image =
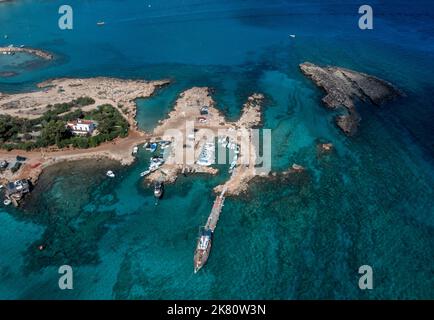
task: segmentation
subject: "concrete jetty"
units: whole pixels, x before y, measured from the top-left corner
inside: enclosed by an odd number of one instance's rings
[[[224,201],[225,199],[224,195],[226,191],[226,189],[224,189],[220,195],[216,197],[212,209],[205,226],[205,229],[210,229],[213,233],[218,223],[218,222],[220,214],[224,205]]]

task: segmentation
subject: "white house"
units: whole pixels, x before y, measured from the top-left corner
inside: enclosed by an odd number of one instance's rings
[[[95,129],[96,128],[96,124],[94,121],[90,120],[77,119],[76,121],[72,121],[67,123],[67,128],[75,135],[91,135]]]

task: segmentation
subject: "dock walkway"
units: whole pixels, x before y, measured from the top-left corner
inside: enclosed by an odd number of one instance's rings
[[[214,202],[212,209],[205,226],[205,229],[210,229],[213,233],[217,225],[222,208],[224,204],[225,197],[224,196],[226,189],[224,189],[220,195],[216,197],[216,199]]]

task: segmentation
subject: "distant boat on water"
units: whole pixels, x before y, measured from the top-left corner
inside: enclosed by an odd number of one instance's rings
[[[163,195],[164,191],[164,185],[163,183],[159,181],[160,182],[156,182],[154,186],[154,197],[157,199],[161,199]]]
[[[288,35],[292,38],[296,38],[296,35],[294,34]]]
[[[97,24],[99,26],[101,26],[105,25],[105,22],[103,21],[98,21]]]
[[[110,171],[107,171],[106,175],[110,178],[115,178],[115,175],[113,171],[109,170]]]

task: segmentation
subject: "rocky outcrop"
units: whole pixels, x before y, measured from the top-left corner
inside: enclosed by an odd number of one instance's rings
[[[13,71],[2,71],[4,72],[0,72],[0,78],[6,78],[13,77],[19,74]]]
[[[388,82],[373,76],[343,68],[330,66],[322,67],[307,62],[300,65],[301,71],[308,77],[314,81],[316,85],[324,89],[327,94],[322,100],[328,108],[335,109],[342,108],[346,111],[336,118],[336,125],[348,135],[352,135],[356,133],[361,118],[356,109],[355,104],[356,101],[368,102],[374,105],[380,105],[404,94],[393,85]]]
[[[25,47],[0,47],[0,53],[3,54],[13,54],[19,52],[19,53],[23,52],[40,58],[46,60],[50,60],[54,59],[54,55],[52,53],[39,49],[29,48]]]

